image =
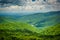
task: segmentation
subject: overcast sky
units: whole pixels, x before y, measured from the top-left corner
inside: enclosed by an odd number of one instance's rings
[[[32,2],[30,2],[31,0],[28,2],[23,1],[25,0],[0,0],[0,11],[3,12],[1,11],[10,12],[24,12],[22,11],[28,12],[26,11],[30,12],[28,11],[32,12],[30,11],[41,12],[45,12],[48,11],[46,12],[51,11],[60,11],[60,0],[42,0],[38,1],[32,0]]]

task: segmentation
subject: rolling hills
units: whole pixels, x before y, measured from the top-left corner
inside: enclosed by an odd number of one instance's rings
[[[37,27],[41,27],[52,26],[56,24],[60,23],[60,11],[54,11],[52,12],[40,13],[38,13],[26,15],[21,16],[19,15],[18,14],[13,16],[13,15],[8,16],[10,15],[7,16],[7,15],[3,17],[7,17],[5,19],[9,21],[20,22],[27,23],[33,25]]]
[[[16,15],[18,16],[14,15],[15,16],[11,15],[6,15],[0,16],[0,40],[59,40],[60,38],[60,11],[55,11],[57,12],[51,12],[43,13],[39,13],[27,15],[22,16]]]
[[[33,26],[29,25],[31,24],[25,23],[16,22],[12,22],[5,20],[4,19],[5,22],[0,24],[0,39],[2,40],[2,38],[5,40],[56,40],[60,39],[60,24],[56,24],[56,25],[50,27],[49,25],[49,27],[45,27],[42,29],[38,29],[37,27]]]

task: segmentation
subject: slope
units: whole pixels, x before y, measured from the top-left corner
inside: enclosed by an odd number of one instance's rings
[[[43,28],[43,29],[41,33],[44,35],[56,35],[60,36],[60,24],[56,24],[56,25],[49,27],[47,27]]]

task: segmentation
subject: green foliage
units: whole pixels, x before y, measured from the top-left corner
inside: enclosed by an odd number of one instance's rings
[[[16,18],[16,20],[14,19],[14,17],[8,16],[8,17],[2,17],[0,16],[0,40],[60,40],[60,24],[59,23],[60,22],[59,20],[57,21],[57,19],[59,19],[59,16],[58,17],[56,13],[52,14],[49,15],[49,13],[45,15],[45,14],[40,14],[38,13],[39,14],[27,15],[27,16],[24,16],[20,18]],[[44,28],[41,29],[37,27],[35,27],[35,24],[39,24],[38,26],[40,27],[41,24],[40,24],[40,21],[41,23],[44,23]],[[45,20],[45,18],[50,20]],[[51,25],[52,23],[54,26]],[[44,22],[44,20],[46,21]],[[50,24],[50,26],[48,24]],[[54,14],[55,14],[55,15]],[[44,16],[43,16],[44,15]],[[13,19],[14,19],[14,20]],[[43,20],[43,21],[42,20]],[[41,21],[42,21],[42,22]],[[56,21],[57,21],[57,22]],[[31,24],[30,23],[31,23]],[[57,23],[58,23],[58,24]]]
[[[17,22],[12,22],[5,20],[7,22],[5,22],[1,24],[0,25],[0,40],[59,40],[60,38],[60,25],[59,24],[55,25],[52,27],[43,28],[42,30],[37,29],[35,26],[31,26],[30,24]]]
[[[45,35],[60,35],[60,24],[56,24],[56,25],[49,27],[44,28],[41,33]]]
[[[22,30],[26,29],[34,32],[37,32],[37,28],[33,26],[26,23],[22,23],[12,22],[7,21],[9,22],[6,22],[2,24],[0,24],[0,29],[4,29],[13,30],[21,29]]]

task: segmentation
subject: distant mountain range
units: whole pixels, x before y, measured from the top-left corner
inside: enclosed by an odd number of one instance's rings
[[[60,23],[60,11],[55,11],[51,12],[41,13],[29,14],[31,15],[25,15],[21,16],[17,14],[15,15],[7,15],[6,14],[5,19],[8,19],[8,21],[12,21],[19,22],[28,23],[37,27],[41,27],[52,26],[56,24]]]
[[[17,20],[21,22],[26,22],[30,24],[35,25],[37,27],[38,27],[50,26],[54,25],[60,22],[60,11],[57,12],[51,12],[43,13],[39,13],[28,15],[24,16]]]

